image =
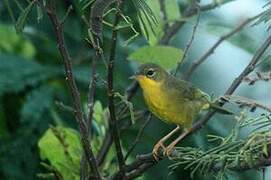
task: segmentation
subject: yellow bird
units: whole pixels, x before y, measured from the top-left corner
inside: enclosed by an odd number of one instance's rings
[[[169,156],[177,143],[183,139],[185,133],[181,135],[168,146],[166,148],[163,143],[171,136],[175,133],[182,127],[185,132],[189,132],[192,126],[192,121],[200,111],[205,109],[212,108],[216,109],[219,112],[225,114],[232,114],[232,113],[210,102],[209,96],[188,82],[181,80],[179,80],[170,74],[165,70],[156,64],[148,63],[149,64],[144,64],[139,67],[139,71],[133,76],[139,83],[143,91],[143,95],[146,103],[150,111],[156,116],[160,119],[168,123],[172,123],[177,125],[177,127],[164,137],[160,139],[153,149],[153,155],[157,160],[159,147],[163,148],[165,154]]]

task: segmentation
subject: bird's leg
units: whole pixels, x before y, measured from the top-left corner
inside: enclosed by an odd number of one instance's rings
[[[169,158],[172,153],[174,149],[174,148],[178,142],[179,142],[184,139],[187,135],[191,133],[192,131],[193,130],[190,129],[186,130],[176,139],[165,148],[164,155],[167,155]]]
[[[155,159],[156,160],[160,159],[159,158],[159,150],[161,146],[163,149],[164,152],[166,149],[165,145],[164,147],[164,142],[168,139],[180,129],[180,127],[178,126],[169,133],[157,142],[154,147],[152,152]]]

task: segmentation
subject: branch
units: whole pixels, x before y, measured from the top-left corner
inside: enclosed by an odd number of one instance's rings
[[[117,1],[117,11],[114,22],[113,27],[111,42],[111,46],[110,55],[108,63],[108,76],[107,74],[108,82],[108,104],[110,116],[110,120],[109,123],[111,135],[113,139],[115,145],[120,173],[122,178],[126,175],[124,169],[125,163],[120,142],[119,132],[115,111],[114,98],[113,81],[113,77],[114,67],[116,52],[116,47],[118,31],[117,27],[120,21],[121,16],[121,12],[120,8],[123,3],[122,1]]]
[[[230,86],[225,93],[225,95],[232,95],[242,82],[244,78],[245,77],[254,70],[257,64],[261,59],[261,58],[270,45],[271,43],[271,36],[266,39],[266,40],[259,49],[258,49],[253,57],[250,62],[238,77],[234,79],[234,80]],[[216,112],[215,110],[211,110],[203,117],[193,125],[192,130],[193,131],[200,129],[203,125],[207,123],[207,122]],[[225,100],[224,102],[220,102],[219,105],[223,106],[225,104]]]
[[[259,49],[258,49],[253,57],[250,62],[240,74],[232,83],[225,93],[225,95],[231,95],[238,87],[242,82],[243,78],[245,77],[254,70],[257,64],[261,59],[261,58],[270,45],[271,43],[271,36],[269,36]],[[142,157],[146,157],[142,159],[138,159],[131,164],[126,167],[131,167],[130,169],[126,168],[126,171],[128,175],[131,171],[134,174],[128,177],[134,178],[139,176],[149,168],[156,164],[156,162],[154,159],[152,154],[148,154],[144,154],[139,156]],[[209,112],[193,125],[191,129],[191,133],[190,133],[185,136],[186,137],[197,130],[198,130],[204,126],[208,121],[216,112],[215,110],[210,110]],[[223,106],[225,102],[221,102],[219,105]]]
[[[109,150],[113,141],[110,133],[107,133],[103,141],[102,146],[99,151],[97,161],[98,159],[98,163],[100,166],[103,162],[107,153]],[[127,88],[126,92],[127,94],[127,100],[130,100],[135,94],[139,88],[139,86],[137,82],[135,81],[128,87]],[[216,3],[211,3],[211,4],[200,7],[200,10],[203,11],[207,11],[213,9],[219,5]],[[191,16],[197,13],[197,9],[193,9],[187,8],[187,12],[183,13],[186,14],[187,16]],[[165,40],[166,42],[162,42],[164,40],[161,40],[160,44],[161,43],[164,44],[168,44],[170,39],[169,40]],[[176,22],[175,25],[179,23],[182,23],[180,27],[177,28],[179,28],[186,22]],[[164,37],[168,34],[166,32],[164,36],[162,39],[166,37]],[[174,34],[173,34],[168,37],[167,38],[171,38]],[[171,27],[169,28],[174,29],[174,25]],[[161,11],[166,11],[162,9],[161,9]],[[168,30],[166,31],[170,31],[172,30]],[[160,2],[160,4],[162,0],[161,0]],[[123,109],[119,110],[122,111],[122,110]],[[125,108],[124,106],[123,108]]]
[[[250,77],[248,76],[243,79],[243,81],[248,82],[248,85],[253,85],[257,82],[262,81],[270,81],[271,79],[271,73],[270,71],[268,72],[256,72],[256,76],[254,77]]]
[[[249,107],[251,112],[255,111],[257,107],[267,111],[271,112],[271,107],[268,106],[260,103],[260,102],[255,101],[255,100],[240,96],[226,95],[220,98],[222,99],[222,100],[227,102],[228,101],[233,102],[237,104],[241,107]]]
[[[129,165],[126,166],[126,178],[129,179],[133,179],[139,176],[145,172],[148,169],[158,163],[153,157],[153,154],[151,153],[147,153],[149,154],[145,154],[139,155],[137,156],[135,161]],[[118,180],[118,179],[120,172],[117,172],[113,177],[112,179],[114,180]]]
[[[88,96],[87,109],[87,124],[86,122],[88,129],[88,134],[91,134],[91,128],[90,128],[92,120],[93,114],[94,110],[93,112],[95,98],[96,90],[96,83],[97,79],[96,66],[96,62],[99,56],[98,52],[96,52],[93,59],[92,58],[92,62],[91,69],[92,71],[90,79],[89,88]]]
[[[143,134],[145,127],[147,126],[151,119],[152,115],[150,114],[149,114],[147,119],[146,120],[142,125],[141,128],[140,128],[135,140],[134,141],[130,146],[128,149],[127,154],[126,154],[124,159],[127,160],[127,159],[132,151],[133,151],[136,146],[139,142]]]
[[[81,141],[87,161],[93,173],[93,179],[97,179],[97,180],[101,179],[95,157],[93,153],[91,145],[88,138],[88,134],[87,127],[85,122],[81,104],[80,96],[79,91],[75,82],[72,69],[72,61],[66,46],[65,43],[63,29],[63,24],[58,18],[56,14],[54,1],[48,1],[46,6],[45,7],[38,1],[37,1],[39,6],[40,6],[45,9],[48,16],[53,26],[56,36],[57,42],[57,46],[61,55],[63,61],[65,66],[65,70],[66,78],[69,90],[71,93],[75,114],[76,119],[79,125],[79,129],[81,137]]]
[[[191,37],[186,46],[184,50],[184,51],[183,55],[181,59],[178,63],[176,70],[174,74],[176,76],[177,73],[180,68],[181,65],[185,59],[188,53],[189,49],[190,49],[194,39],[197,28],[199,23],[200,17],[200,9],[197,3],[198,2],[194,2],[196,3],[195,5],[197,9],[197,17],[196,22],[193,28]]]
[[[93,117],[94,110],[95,96],[96,92],[97,78],[98,76],[96,72],[96,65],[97,61],[101,56],[103,52],[100,46],[100,40],[98,36],[95,36],[94,38],[93,46],[95,51],[94,58],[92,58],[92,63],[90,69],[92,71],[88,88],[89,88],[87,96],[87,109],[86,120],[87,130],[90,137],[88,138],[91,140],[92,130],[91,126]],[[81,179],[87,179],[88,177],[88,168],[86,165],[86,157],[83,155],[81,159],[80,173]],[[88,21],[85,21],[88,28],[89,29],[91,29],[90,25],[91,24],[92,12],[92,11],[90,11],[89,24]],[[99,164],[97,160],[97,164],[99,167]],[[85,20],[84,17],[81,19]]]
[[[97,158],[98,165],[100,166],[103,162],[104,161],[107,154],[112,144],[113,140],[110,132],[107,132],[102,144],[102,145],[99,151]],[[139,88],[139,83],[138,85],[137,81],[134,81],[127,87],[126,92],[127,100],[129,101],[135,94]],[[123,110],[127,107],[125,106],[122,107],[118,114],[119,116],[119,113],[123,112]]]
[[[169,43],[171,39],[179,30],[185,23],[185,21],[177,21],[167,29],[160,41],[159,44],[169,44]],[[211,10],[225,3],[232,1],[233,0],[224,0],[221,2],[217,3],[216,1],[207,5],[200,6],[200,11],[202,12]],[[191,5],[185,9],[181,17],[184,19],[192,16],[196,14],[197,13],[197,9],[193,4]]]
[[[242,23],[234,29],[228,33],[227,33],[219,38],[219,39],[204,55],[197,60],[193,62],[191,66],[188,69],[184,75],[184,79],[186,80],[189,79],[192,74],[196,69],[196,68],[204,62],[210,55],[214,53],[215,49],[224,41],[226,40],[240,31],[247,25],[262,15],[262,13],[259,14],[253,17],[247,19]]]

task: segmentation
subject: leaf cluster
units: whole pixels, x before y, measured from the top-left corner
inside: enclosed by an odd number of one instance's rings
[[[182,165],[186,169],[191,169],[191,177],[193,178],[196,173],[200,173],[204,175],[208,175],[211,173],[218,179],[223,179],[227,176],[230,171],[235,170],[233,171],[243,170],[256,167],[257,168],[263,159],[270,157],[270,153],[271,135],[270,130],[271,123],[269,114],[263,114],[258,117],[249,117],[242,112],[239,117],[236,117],[236,123],[234,127],[229,135],[225,137],[214,135],[208,135],[208,140],[216,145],[214,147],[204,151],[199,148],[185,147],[178,147],[173,159],[175,162],[168,167],[173,171]],[[251,134],[244,138],[240,137],[241,133],[251,126],[254,127]]]

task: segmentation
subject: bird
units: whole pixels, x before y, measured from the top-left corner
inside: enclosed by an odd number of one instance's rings
[[[167,123],[172,123],[178,126],[158,141],[155,145],[152,152],[155,159],[157,160],[159,156],[159,151],[162,147],[165,156],[166,154],[169,158],[173,151],[176,144],[182,140],[191,130],[193,119],[198,115],[201,110],[214,109],[218,112],[224,114],[233,114],[231,111],[227,110],[212,102],[211,101],[209,95],[205,93],[195,86],[189,82],[182,80],[177,79],[177,78],[169,73],[164,69],[158,65],[153,63],[147,63],[141,65],[138,70],[131,78],[136,80],[139,84],[143,92],[143,96],[146,104],[150,112],[158,118]],[[180,130],[178,129],[183,129],[183,133],[167,146],[163,144],[174,134]]]

